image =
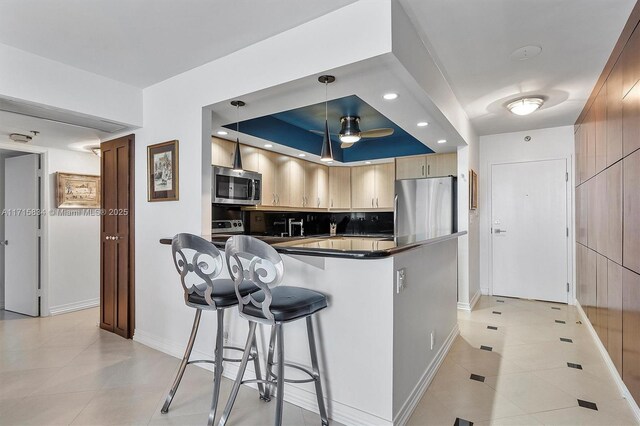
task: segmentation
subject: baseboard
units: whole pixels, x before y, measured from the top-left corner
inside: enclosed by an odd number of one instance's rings
[[[459,328],[457,323],[436,355],[436,356],[422,376],[412,392],[394,419],[393,425],[406,425],[425,392],[432,381],[459,333]],[[474,296],[476,302],[479,297]]]
[[[482,288],[481,286],[480,291],[482,295],[487,295],[491,294],[489,292],[489,288]]]
[[[339,423],[357,426],[378,425],[392,426],[390,422],[384,419],[349,406],[332,400],[330,401],[325,398],[325,405],[328,409],[329,418]],[[142,330],[136,329],[133,340],[144,345],[178,358],[182,358],[185,346],[155,336]],[[301,388],[293,384],[287,384],[284,400],[312,412],[318,413],[318,407],[315,393]],[[239,367],[238,363],[225,363],[222,375],[231,380],[235,380]],[[193,349],[191,359],[212,359],[212,354]],[[248,363],[246,375],[252,377],[255,373],[252,363]],[[212,364],[194,364],[200,367],[212,371]],[[257,388],[255,384],[246,385]]]
[[[582,321],[587,327],[600,353],[603,358],[608,369],[618,387],[622,397],[627,401],[637,421],[640,422],[640,408],[628,390],[616,368],[607,350],[602,343],[598,335],[579,302],[576,299],[575,305],[580,315]]]
[[[92,299],[55,306],[50,307],[49,312],[51,316],[62,314],[85,309],[91,308],[99,306],[100,298]]]
[[[469,303],[458,302],[457,307],[457,309],[462,310],[469,311],[473,310],[474,307],[480,298],[482,294],[480,288],[474,295],[470,301]]]

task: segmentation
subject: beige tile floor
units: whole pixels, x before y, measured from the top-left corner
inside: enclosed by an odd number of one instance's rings
[[[576,322],[580,318],[572,306],[483,296],[472,313],[459,312],[460,334],[410,420],[411,425],[454,425],[458,417],[478,425],[628,425],[637,424],[626,402],[620,395],[585,326]],[[102,331],[97,326],[98,310],[92,309],[59,316],[44,318],[30,318],[0,311],[0,425],[101,425],[105,424],[166,425],[202,425],[206,423],[211,395],[211,373],[201,368],[189,368],[169,413],[163,416],[159,412],[166,392],[173,379],[179,360],[139,344]],[[241,389],[230,424],[253,425],[272,424],[274,405],[259,402],[253,389]],[[318,415],[285,403],[285,425],[320,425]],[[225,379],[220,404],[225,402],[232,383]],[[595,403],[598,411],[578,406],[578,399]],[[567,367],[568,362],[582,365],[582,370]],[[471,373],[483,377],[484,381],[470,380]],[[561,342],[560,337],[572,339],[572,343]],[[491,351],[480,349],[481,345],[490,347]]]
[[[189,367],[168,414],[161,415],[160,410],[168,389],[171,385],[179,363],[178,359],[101,330],[97,327],[98,309],[90,309],[58,316],[43,318],[29,318],[0,310],[0,425],[200,425],[206,425],[211,398],[212,373],[202,368]],[[256,390],[242,387],[228,425],[257,425],[272,424],[275,405],[259,401]],[[284,425],[320,425],[320,416],[285,402]],[[219,415],[229,394],[232,382],[225,378],[221,393]]]
[[[410,420],[409,425],[454,425],[457,418],[472,422],[476,425],[638,425],[627,403],[621,396],[585,325],[579,323],[579,314],[573,306],[533,301],[485,296],[480,299],[473,312],[458,312],[460,334]],[[598,410],[580,407],[578,399],[595,403]],[[569,368],[566,363],[580,364],[582,369]],[[471,380],[471,374],[479,375],[481,381]],[[559,338],[569,338],[572,342],[562,342]]]

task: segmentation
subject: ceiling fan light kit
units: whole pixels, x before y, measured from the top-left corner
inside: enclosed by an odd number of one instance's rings
[[[359,127],[359,117],[346,116],[341,118],[341,129],[339,135],[340,141],[344,143],[354,143],[358,142],[361,138],[361,131]]]
[[[514,114],[522,116],[531,114],[537,110],[543,105],[544,101],[541,97],[524,97],[511,102],[507,105],[507,109]]]

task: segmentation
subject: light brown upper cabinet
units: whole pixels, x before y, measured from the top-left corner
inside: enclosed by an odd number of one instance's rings
[[[351,177],[352,208],[367,209],[389,209],[393,208],[395,186],[395,163],[385,163],[373,165],[353,167]]]
[[[576,163],[576,184],[577,186],[584,182],[584,163],[585,165],[584,156],[585,149],[584,142],[584,125],[580,125],[576,130],[574,136],[575,151]]]
[[[328,170],[327,166],[310,162],[304,162],[304,180],[303,203],[303,207],[312,208],[328,208]]]
[[[289,190],[290,192],[288,204],[280,204],[284,206],[297,207],[299,208],[305,207],[306,202],[305,187],[304,183],[305,179],[305,161],[295,158],[288,158],[289,166]]]
[[[605,173],[607,182],[606,194],[607,222],[607,235],[608,233],[605,255],[610,259],[622,265],[622,244],[623,222],[623,203],[622,162],[618,162],[608,168]]]
[[[640,50],[640,31],[634,31],[627,43],[619,59],[619,64],[620,62],[622,67],[623,87],[623,97],[627,94],[640,78],[640,55],[637,54]]]
[[[588,180],[595,175],[596,144],[595,135],[595,108],[592,106],[586,116],[584,125],[585,127],[585,132],[582,136],[586,138],[586,162],[584,172],[585,173],[584,180]]]
[[[606,135],[607,131],[606,120],[606,109],[607,105],[606,90],[606,85],[601,88],[601,89],[596,98],[594,103],[595,139],[595,173],[597,174],[606,168],[607,164],[607,139]]]
[[[233,165],[233,158],[235,145],[234,142],[218,138],[212,137],[212,165],[231,168]]]
[[[262,176],[262,201],[261,205],[266,206],[276,206],[276,163],[275,154],[272,152],[263,150],[259,150],[258,159],[258,171]]]
[[[292,205],[291,196],[292,187],[291,182],[291,163],[290,158],[282,155],[274,154],[275,174],[275,190],[276,206],[288,206]]]
[[[626,156],[639,148],[640,148],[640,85],[636,85],[631,89],[622,102],[623,106],[622,116],[623,130],[622,145],[623,143],[623,155]]]
[[[241,145],[241,156],[243,169],[248,171],[259,172],[259,154],[260,150],[254,147],[245,145]],[[234,151],[235,149],[235,143],[234,145]]]
[[[628,156],[623,161],[623,187],[624,199],[623,204],[624,208],[623,219],[624,228],[623,241],[623,266],[640,274],[640,213],[640,172],[640,150]]]
[[[429,177],[453,176],[457,175],[457,153],[450,153],[448,154],[434,154],[415,156],[401,157],[396,159],[396,179],[405,179]]]
[[[336,209],[351,209],[351,171],[349,167],[329,167],[329,208]]]

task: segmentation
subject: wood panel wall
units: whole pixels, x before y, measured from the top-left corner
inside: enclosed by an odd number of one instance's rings
[[[636,400],[640,402],[640,26],[640,5],[637,3],[607,64],[575,126],[576,186],[575,190],[576,210],[576,293],[579,301],[626,385]]]

